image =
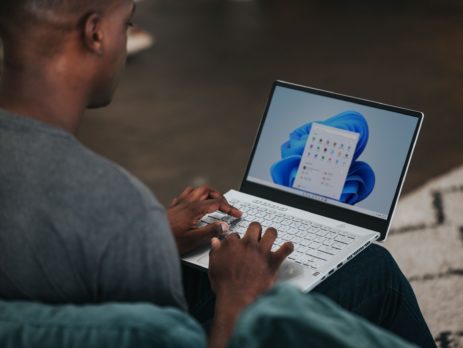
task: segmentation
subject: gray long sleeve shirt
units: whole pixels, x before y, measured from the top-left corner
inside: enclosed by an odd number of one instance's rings
[[[17,116],[0,109],[0,298],[7,299],[30,300],[52,303],[79,303],[121,301],[146,301],[163,306],[186,307],[182,288],[179,257],[165,213],[164,209],[144,185],[117,165],[92,152],[81,144],[70,133],[32,119]]]

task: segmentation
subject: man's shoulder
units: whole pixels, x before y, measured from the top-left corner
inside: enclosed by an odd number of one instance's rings
[[[103,199],[104,202],[109,202],[116,203],[113,200],[126,202],[144,209],[165,211],[163,207],[150,190],[141,181],[118,164],[96,153],[77,141],[68,149],[68,153],[62,154],[65,159],[72,157],[67,167],[62,168],[65,172],[72,173],[71,176],[75,183],[69,186],[82,185],[98,199]]]
[[[95,206],[99,209],[123,209],[130,205],[132,211],[137,208],[163,211],[164,209],[147,187],[131,174],[114,162],[94,152],[83,144],[72,135],[60,129],[36,121],[2,112],[0,112],[0,166],[8,168],[8,172],[0,170],[0,177],[11,181],[10,186],[28,190],[27,194],[65,202],[74,202],[78,205]]]
[[[93,158],[90,160],[102,168],[102,172],[107,175],[100,176],[100,179],[105,181],[112,189],[124,191],[128,194],[140,198],[140,201],[144,204],[147,209],[165,210],[161,203],[157,199],[150,189],[136,177],[118,164],[84,147],[84,151],[89,152],[88,156]],[[111,182],[107,181],[107,177],[111,177]]]

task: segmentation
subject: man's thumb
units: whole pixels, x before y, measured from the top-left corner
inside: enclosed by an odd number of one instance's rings
[[[198,230],[198,234],[200,234],[205,240],[209,240],[214,237],[219,237],[221,236],[228,231],[230,227],[227,223],[223,222],[216,222],[218,223],[213,223],[206,226]]]
[[[221,242],[218,238],[215,237],[211,239],[211,252],[218,250],[220,248]]]

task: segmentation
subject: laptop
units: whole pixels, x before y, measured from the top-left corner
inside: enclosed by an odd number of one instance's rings
[[[224,195],[228,201],[243,212],[243,217],[237,219],[220,212],[215,212],[204,217],[200,222],[200,226],[219,221],[229,222],[231,232],[236,232],[243,236],[252,221],[260,222],[264,229],[274,227],[279,232],[274,249],[287,241],[292,241],[295,249],[278,271],[277,280],[291,283],[307,293],[352,259],[373,242],[386,239],[396,205],[410,161],[424,115],[420,112],[276,80],[272,87],[271,92],[241,186],[240,190],[231,190]],[[183,257],[185,263],[203,269],[208,269],[210,247],[206,246]]]

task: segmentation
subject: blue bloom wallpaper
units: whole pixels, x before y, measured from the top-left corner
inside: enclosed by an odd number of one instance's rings
[[[302,178],[298,170],[305,147],[314,124],[334,129],[339,128],[339,132],[355,132],[356,148],[350,151],[345,184],[340,189],[339,199],[354,210],[367,211],[376,216],[386,217],[391,206],[417,123],[417,119],[393,112],[350,102],[281,87],[277,87],[272,98],[249,171],[248,180],[257,180],[261,184],[277,187],[283,187],[299,195],[304,189],[294,187],[295,180]]]
[[[369,164],[365,162],[357,160],[365,149],[367,145],[369,136],[369,131],[368,124],[365,118],[361,113],[354,111],[346,111],[324,120],[314,121],[324,125],[357,133],[359,134],[359,140],[355,149],[352,162],[346,179],[340,200],[341,202],[353,205],[365,199],[373,191],[375,184],[375,173]],[[289,139],[281,145],[281,159],[272,165],[270,171],[272,179],[274,183],[289,187],[293,187],[297,172],[313,122],[310,122],[297,128],[289,134]]]

